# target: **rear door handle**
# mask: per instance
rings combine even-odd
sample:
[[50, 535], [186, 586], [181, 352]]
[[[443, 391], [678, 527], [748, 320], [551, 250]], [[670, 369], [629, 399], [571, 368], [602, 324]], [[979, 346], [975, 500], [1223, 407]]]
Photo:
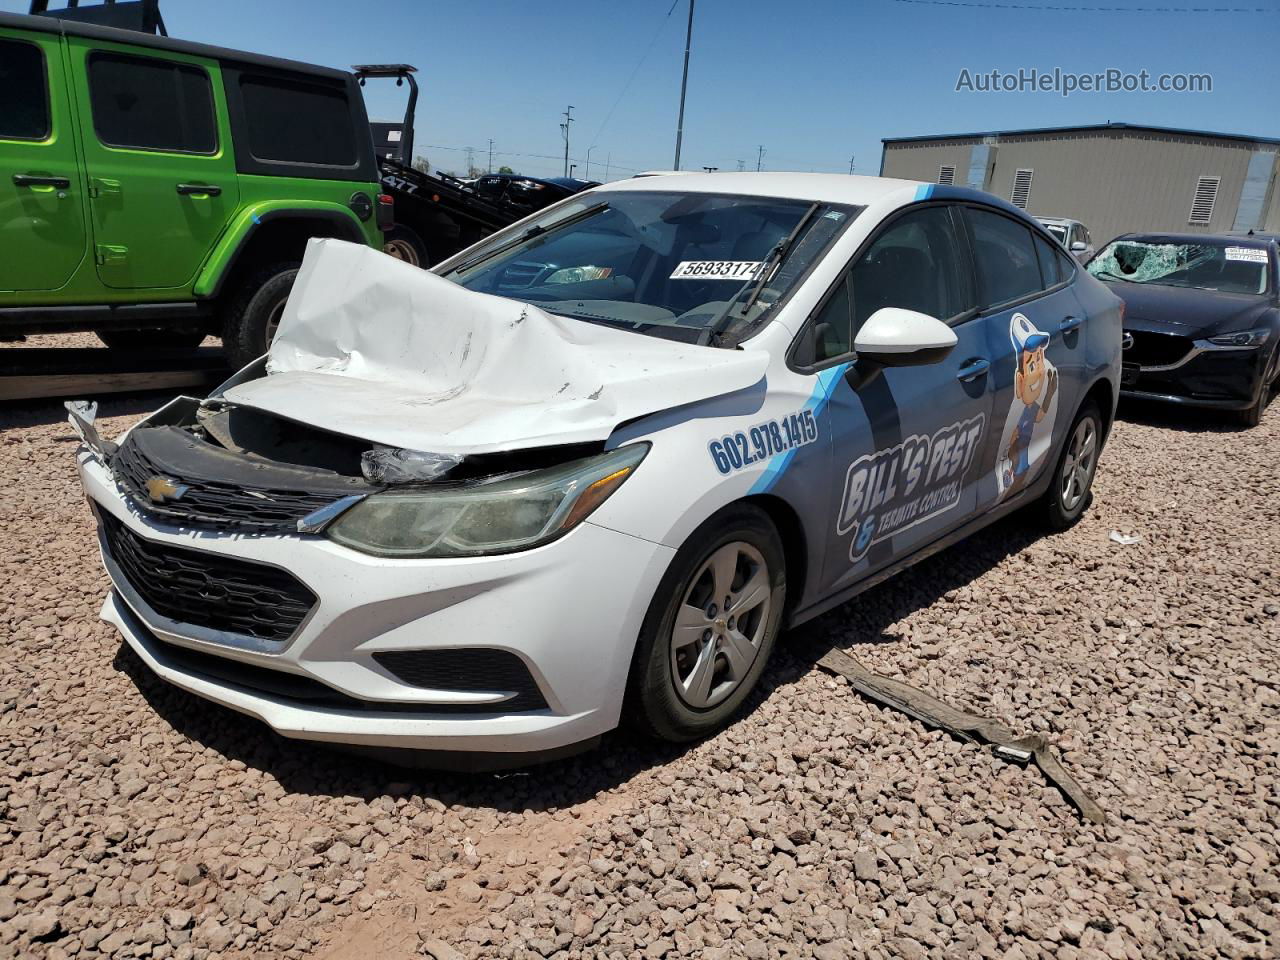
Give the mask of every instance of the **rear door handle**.
[[984, 358], [976, 358], [969, 361], [957, 371], [956, 378], [961, 382], [971, 382], [986, 374], [989, 370], [991, 365], [990, 361]]
[[59, 189], [68, 189], [70, 185], [70, 179], [62, 176], [48, 175], [14, 174], [12, 178], [15, 185], [28, 187], [41, 186], [53, 187]]
[[220, 195], [222, 191], [220, 187], [215, 185], [199, 184], [179, 183], [176, 187], [178, 195], [204, 195], [216, 197]]
[[1079, 328], [1082, 323], [1082, 318], [1074, 316], [1068, 316], [1058, 325], [1058, 330], [1063, 333], [1070, 332]]

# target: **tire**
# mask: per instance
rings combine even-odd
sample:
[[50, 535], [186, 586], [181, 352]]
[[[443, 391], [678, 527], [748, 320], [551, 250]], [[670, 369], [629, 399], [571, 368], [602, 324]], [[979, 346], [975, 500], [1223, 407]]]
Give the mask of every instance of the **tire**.
[[1260, 424], [1271, 396], [1272, 383], [1280, 372], [1280, 348], [1277, 348], [1269, 360], [1263, 372], [1257, 398], [1251, 406], [1242, 410], [1236, 411], [1237, 422], [1247, 428], [1255, 427]]
[[108, 330], [95, 332], [97, 337], [107, 348], [123, 350], [154, 349], [194, 349], [205, 339], [206, 333], [201, 330], [192, 331], [186, 330]]
[[415, 231], [405, 225], [396, 225], [384, 232], [383, 251], [394, 258], [418, 267], [425, 267], [429, 265], [428, 252], [425, 244]]
[[[678, 551], [659, 586], [644, 621], [631, 668], [626, 709], [627, 719], [644, 733], [668, 742], [684, 742], [704, 737], [725, 726], [753, 690], [769, 658], [782, 622], [786, 593], [785, 553], [779, 534], [767, 514], [753, 506], [742, 504], [724, 509], [700, 526]], [[722, 609], [728, 565], [715, 563], [715, 558], [727, 559], [732, 552], [734, 568], [727, 595], [737, 598], [739, 615]], [[677, 627], [687, 598], [697, 604], [695, 621]], [[708, 634], [715, 651], [704, 656]], [[716, 565], [721, 575], [717, 585]]]
[[1050, 486], [1042, 498], [1042, 507], [1047, 525], [1051, 530], [1059, 531], [1064, 530], [1076, 523], [1093, 500], [1091, 488], [1103, 442], [1101, 414], [1096, 404], [1090, 399], [1081, 407], [1071, 425], [1062, 451], [1054, 469]]
[[234, 367], [239, 368], [263, 355], [266, 351], [296, 277], [300, 264], [293, 262], [270, 265], [251, 275], [236, 292], [224, 317], [223, 348]]

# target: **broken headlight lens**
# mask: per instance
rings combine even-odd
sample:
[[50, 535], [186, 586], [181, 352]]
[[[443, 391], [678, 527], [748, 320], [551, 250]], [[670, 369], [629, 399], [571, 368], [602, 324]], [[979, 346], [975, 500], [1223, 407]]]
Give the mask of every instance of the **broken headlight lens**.
[[326, 529], [327, 536], [340, 544], [368, 554], [387, 557], [460, 557], [507, 553], [539, 546], [568, 532], [608, 498], [635, 469], [650, 449], [648, 444], [641, 443], [548, 469], [534, 471], [487, 483], [377, 494], [352, 507]]

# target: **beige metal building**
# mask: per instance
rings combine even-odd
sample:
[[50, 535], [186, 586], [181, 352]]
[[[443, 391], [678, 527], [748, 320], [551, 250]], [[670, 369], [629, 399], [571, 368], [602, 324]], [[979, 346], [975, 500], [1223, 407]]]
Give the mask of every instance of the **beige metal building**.
[[1099, 246], [1118, 234], [1134, 231], [1219, 232], [1254, 229], [1280, 232], [1280, 140], [1110, 122], [1102, 125], [884, 139], [880, 175], [978, 188], [996, 194], [1035, 215], [1064, 217], [1083, 221]]

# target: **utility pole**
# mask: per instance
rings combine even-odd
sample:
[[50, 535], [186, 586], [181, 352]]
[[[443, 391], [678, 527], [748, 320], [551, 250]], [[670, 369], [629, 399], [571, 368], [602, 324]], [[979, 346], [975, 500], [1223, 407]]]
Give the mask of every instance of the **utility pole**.
[[605, 181], [608, 182], [611, 163], [611, 152], [607, 153], [606, 166]]
[[674, 164], [673, 169], [680, 170], [683, 125], [689, 65], [695, 0], [689, 0], [689, 9], [686, 41], [677, 128]]
[[571, 164], [570, 169], [569, 176], [572, 177], [576, 168], [577, 164]]
[[489, 150], [488, 173], [493, 173], [493, 148], [494, 142], [493, 138], [489, 138]]
[[760, 172], [762, 168], [762, 161], [765, 150], [762, 144], [758, 148], [758, 153], [756, 171]]
[[569, 170], [570, 131], [569, 126], [574, 120], [570, 112], [575, 108], [569, 104], [564, 114], [565, 119], [560, 125], [564, 138], [565, 143], [564, 162], [564, 176], [569, 176]]
[[466, 152], [467, 177], [469, 178], [474, 175], [473, 171], [475, 170], [474, 157], [474, 148], [469, 146], [465, 148]]
[[851, 176], [854, 172], [854, 166], [855, 156], [851, 156], [850, 160], [849, 169], [849, 173]]
[[590, 156], [591, 152], [594, 148], [594, 145], [589, 147], [586, 154], [584, 177], [585, 180], [590, 180]]

